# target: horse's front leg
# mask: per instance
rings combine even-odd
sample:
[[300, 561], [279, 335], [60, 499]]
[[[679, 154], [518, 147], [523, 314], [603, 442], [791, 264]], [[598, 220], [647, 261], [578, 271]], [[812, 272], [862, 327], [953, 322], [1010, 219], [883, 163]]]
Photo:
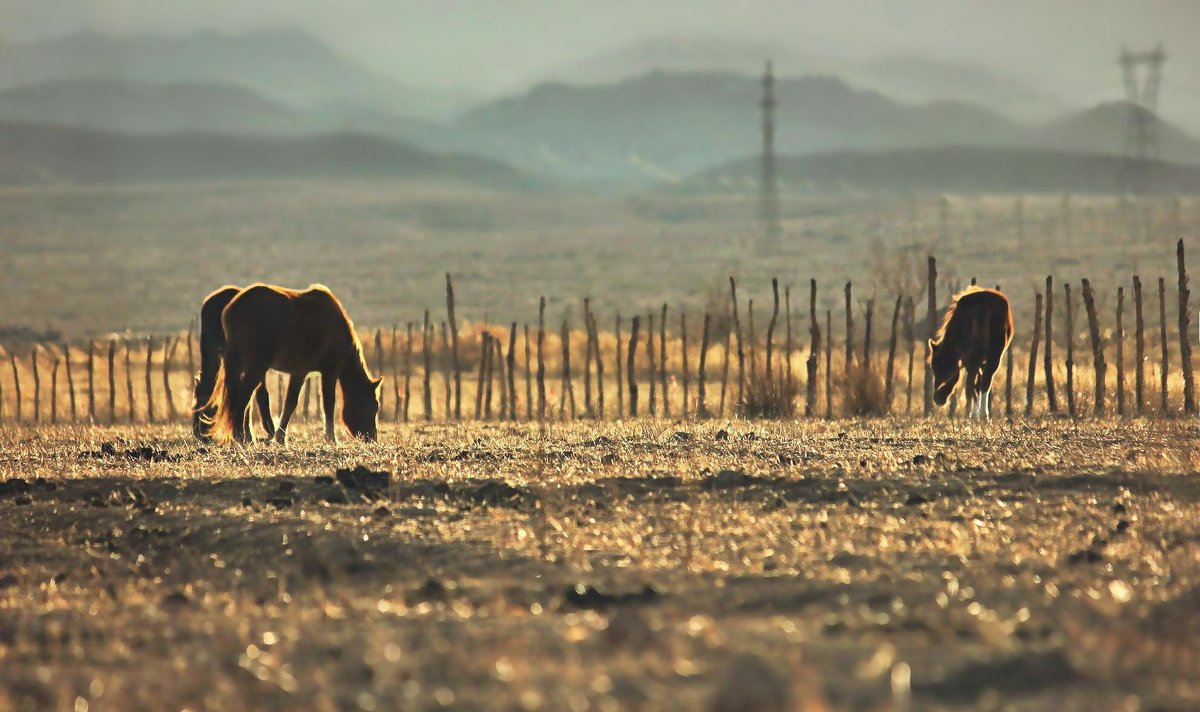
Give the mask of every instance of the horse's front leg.
[[336, 443], [335, 415], [337, 378], [336, 371], [321, 371], [322, 400], [324, 413], [325, 431], [326, 438], [332, 443]]
[[307, 375], [293, 374], [289, 381], [278, 428], [275, 435], [277, 442], [281, 444], [286, 444], [286, 430], [298, 403], [299, 393]]

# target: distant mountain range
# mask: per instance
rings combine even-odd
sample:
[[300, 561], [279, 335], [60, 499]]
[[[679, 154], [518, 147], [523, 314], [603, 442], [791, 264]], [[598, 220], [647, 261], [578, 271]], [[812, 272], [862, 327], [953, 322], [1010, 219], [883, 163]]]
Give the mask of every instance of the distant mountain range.
[[[749, 75], [654, 73], [613, 84], [580, 87], [550, 82], [518, 96], [497, 100], [473, 110], [450, 124], [458, 139], [472, 150], [502, 158], [528, 170], [595, 182], [648, 183], [679, 178], [734, 159], [757, 154], [761, 147], [760, 80]], [[947, 101], [924, 104], [901, 103], [874, 91], [859, 90], [829, 76], [777, 79], [776, 149], [779, 154], [805, 154], [833, 151], [865, 151], [957, 145], [1040, 148], [1106, 154], [1119, 153], [1126, 105], [1105, 105], [1047, 123], [1026, 124], [971, 104]], [[1160, 143], [1164, 159], [1180, 162], [1200, 162], [1200, 142], [1160, 120]]]
[[243, 180], [308, 177], [364, 177], [445, 179], [509, 188], [526, 188], [535, 185], [529, 178], [499, 161], [467, 155], [432, 153], [374, 136], [354, 134], [327, 134], [296, 138], [280, 138], [242, 135], [190, 134], [134, 135], [98, 130], [0, 122], [0, 183], [17, 184], [42, 183], [149, 183], [212, 180]]
[[[782, 189], [791, 192], [963, 192], [996, 193], [1027, 192], [1112, 194], [1120, 191], [1121, 158], [1109, 155], [1010, 147], [946, 146], [938, 147], [863, 152], [857, 151], [837, 151], [800, 156], [781, 157], [777, 162], [777, 173]], [[744, 159], [702, 172], [673, 187], [676, 191], [697, 193], [746, 192], [757, 191], [760, 167], [757, 159]], [[1200, 166], [1156, 162], [1154, 191], [1194, 193], [1200, 191]]]
[[[70, 127], [109, 148], [96, 154], [121, 163], [110, 175], [136, 175], [133, 163], [112, 155], [112, 146], [193, 147], [203, 138], [226, 148], [241, 139], [279, 173], [308, 164], [283, 162], [268, 146], [310, 147], [333, 136], [355, 135], [360, 142], [377, 141], [383, 157], [397, 158], [394, 142], [432, 156], [473, 154], [487, 176], [502, 162], [555, 181], [627, 189], [674, 182], [758, 154], [761, 144], [761, 76], [722, 70], [694, 71], [688, 67], [744, 64], [756, 72], [762, 54], [779, 49], [702, 40], [642, 43], [561, 69], [561, 74], [585, 83], [549, 82], [463, 110], [462, 97], [410, 88], [352, 62], [310, 36], [298, 32], [270, 31], [230, 35], [215, 33], [119, 38], [84, 33], [30, 44], [0, 44], [0, 120], [28, 131]], [[1020, 83], [982, 71], [919, 58], [901, 57], [847, 69], [854, 83], [825, 74], [777, 78], [776, 150], [781, 156], [927, 149], [961, 146], [1048, 150], [1063, 159], [1069, 153], [1117, 154], [1129, 108], [1119, 102], [1071, 112]], [[1200, 163], [1200, 141], [1170, 123], [1159, 120], [1161, 157], [1173, 163]], [[0, 137], [11, 152], [0, 157], [12, 175], [29, 175], [27, 162], [51, 155], [17, 152], [13, 138]], [[384, 170], [365, 155], [336, 160], [329, 171]], [[784, 52], [780, 68], [821, 66], [801, 51]], [[607, 77], [658, 64], [673, 68], [609, 81]], [[1012, 114], [1053, 112], [1054, 119], [1033, 121], [1012, 118]], [[165, 162], [145, 154], [153, 174], [170, 175]], [[230, 156], [233, 174], [248, 174], [247, 161]], [[60, 165], [45, 175], [84, 176], [84, 167], [63, 171]], [[158, 143], [133, 141], [135, 136], [158, 136]], [[934, 96], [956, 97], [934, 101], [913, 99]]]
[[242, 133], [295, 133], [306, 123], [302, 114], [283, 104], [243, 87], [227, 84], [196, 82], [164, 84], [111, 79], [73, 79], [51, 81], [0, 91], [0, 120], [84, 127], [134, 133], [213, 132]]
[[297, 107], [312, 108], [329, 105], [383, 109], [406, 117], [442, 119], [462, 108], [467, 100], [460, 92], [410, 87], [354, 62], [308, 34], [287, 30], [269, 30], [230, 34], [207, 31], [176, 36], [154, 35], [115, 37], [93, 33], [81, 33], [30, 43], [0, 43], [0, 89], [78, 79], [106, 79], [126, 82], [232, 84]]
[[661, 36], [640, 39], [626, 45], [555, 68], [552, 75], [540, 77], [540, 81], [554, 80], [580, 84], [612, 83], [655, 71], [674, 73], [743, 73], [760, 69], [767, 60], [773, 61], [776, 74], [781, 76], [826, 75], [838, 76], [861, 88], [872, 89], [903, 101], [918, 103], [949, 101], [971, 103], [990, 108], [1010, 118], [1035, 121], [1047, 120], [1072, 109], [1067, 103], [1014, 79], [972, 65], [907, 54], [893, 55], [866, 62], [833, 61], [805, 45], [740, 40], [718, 37], [679, 37]]

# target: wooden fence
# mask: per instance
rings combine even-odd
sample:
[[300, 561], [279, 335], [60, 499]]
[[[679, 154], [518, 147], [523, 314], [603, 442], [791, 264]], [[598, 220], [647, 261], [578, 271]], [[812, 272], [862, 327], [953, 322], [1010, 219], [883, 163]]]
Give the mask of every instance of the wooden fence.
[[[925, 341], [955, 289], [939, 291], [937, 261], [930, 257], [925, 290], [926, 314], [917, 322], [914, 294], [887, 295], [877, 303], [892, 306], [886, 330], [876, 328], [876, 298], [856, 301], [852, 282], [841, 286], [843, 332], [833, 335], [834, 314], [828, 309], [821, 321], [818, 280], [808, 282], [807, 344], [796, 338], [791, 288], [772, 280], [767, 328], [756, 327], [755, 300], [740, 301], [739, 284], [730, 277], [727, 306], [716, 313], [675, 311], [668, 304], [629, 316], [615, 315], [607, 332], [588, 299], [582, 299], [579, 323], [548, 324], [543, 297], [535, 324], [460, 324], [456, 318], [453, 281], [446, 276], [446, 320], [425, 309], [421, 320], [361, 334], [369, 367], [386, 378], [380, 418], [394, 422], [424, 421], [652, 418], [685, 419], [932, 415], [932, 376], [925, 362]], [[1022, 299], [1032, 305], [1032, 323], [1017, 323], [1017, 335], [992, 383], [992, 417], [1083, 416], [1159, 416], [1195, 413], [1188, 283], [1182, 239], [1177, 246], [1175, 322], [1168, 324], [1167, 279], [1158, 277], [1157, 328], [1147, 317], [1140, 275], [1108, 289], [1114, 297], [1112, 316], [1100, 312], [1101, 293], [1089, 279], [1058, 284], [1047, 275], [1044, 292], [1007, 291], [1016, 311]], [[198, 340], [191, 328], [176, 334], [0, 348], [0, 425], [28, 424], [181, 422], [191, 418], [193, 378], [199, 361]], [[319, 382], [314, 374], [304, 385], [297, 416], [300, 420], [320, 418]], [[265, 383], [277, 410], [283, 399], [284, 379], [272, 372]], [[1126, 294], [1132, 294], [1132, 335], [1127, 331]], [[952, 417], [959, 415], [961, 391], [945, 411]], [[1091, 358], [1077, 363], [1075, 354], [1086, 346]]]

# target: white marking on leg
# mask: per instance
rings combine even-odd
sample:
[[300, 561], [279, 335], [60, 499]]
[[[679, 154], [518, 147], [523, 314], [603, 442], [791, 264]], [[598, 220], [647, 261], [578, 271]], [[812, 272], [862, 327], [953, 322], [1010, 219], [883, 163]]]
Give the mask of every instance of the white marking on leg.
[[986, 422], [990, 422], [990, 390], [983, 392], [982, 402], [983, 420]]

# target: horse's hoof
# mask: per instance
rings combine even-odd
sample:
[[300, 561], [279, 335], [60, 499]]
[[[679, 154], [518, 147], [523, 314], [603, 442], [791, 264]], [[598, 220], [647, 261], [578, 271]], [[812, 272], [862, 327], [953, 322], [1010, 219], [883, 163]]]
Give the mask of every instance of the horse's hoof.
[[283, 431], [277, 431], [272, 439], [276, 443], [281, 446], [286, 445], [286, 433]]

